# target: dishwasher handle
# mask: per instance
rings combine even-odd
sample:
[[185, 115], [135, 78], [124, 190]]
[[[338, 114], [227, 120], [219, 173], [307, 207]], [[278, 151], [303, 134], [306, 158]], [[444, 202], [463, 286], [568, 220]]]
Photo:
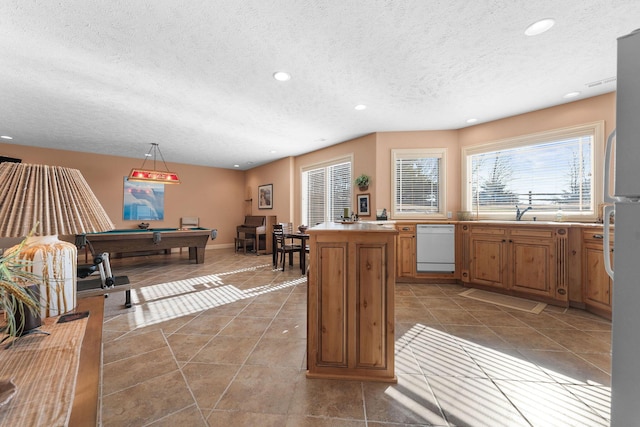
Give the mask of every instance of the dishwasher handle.
[[455, 225], [439, 225], [417, 224], [417, 234], [451, 234], [455, 232]]

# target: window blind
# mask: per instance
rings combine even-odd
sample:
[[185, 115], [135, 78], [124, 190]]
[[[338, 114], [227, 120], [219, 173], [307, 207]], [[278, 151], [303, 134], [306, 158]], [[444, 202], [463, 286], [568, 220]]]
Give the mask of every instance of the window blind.
[[411, 214], [435, 214], [441, 212], [444, 191], [442, 179], [443, 156], [441, 152], [430, 151], [394, 150], [394, 161], [394, 215]]
[[312, 225], [322, 222], [337, 220], [344, 212], [344, 208], [352, 209], [351, 196], [352, 192], [351, 179], [351, 160], [310, 168], [302, 172], [303, 192], [303, 206], [302, 219], [305, 224]]
[[470, 188], [472, 209], [481, 213], [513, 211], [516, 205], [523, 207], [532, 206], [535, 212], [545, 212], [561, 210], [565, 213], [593, 211], [593, 136], [584, 135], [573, 137], [475, 154], [470, 156], [471, 176]]

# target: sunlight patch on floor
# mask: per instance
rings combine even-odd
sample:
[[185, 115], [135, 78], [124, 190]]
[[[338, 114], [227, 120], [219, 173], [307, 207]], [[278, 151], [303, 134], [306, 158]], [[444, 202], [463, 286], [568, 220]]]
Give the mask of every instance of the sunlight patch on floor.
[[265, 265], [216, 274], [212, 274], [191, 278], [150, 285], [143, 288], [132, 290], [132, 303], [137, 309], [128, 316], [134, 328], [144, 327], [184, 316], [195, 314], [213, 308], [261, 295], [266, 293], [283, 290], [306, 282], [306, 276], [284, 282], [260, 285], [247, 289], [241, 289], [234, 285], [225, 284], [224, 278], [229, 275], [253, 271], [271, 265], [266, 263]]
[[[529, 425], [522, 416], [535, 425], [570, 425], [593, 426], [608, 425], [610, 401], [610, 387], [585, 384], [583, 380], [564, 377], [566, 382], [558, 383], [550, 374], [553, 370], [545, 366], [539, 366], [526, 359], [514, 349], [497, 350], [416, 322], [407, 332], [396, 338], [396, 354], [397, 368], [401, 374], [410, 366], [414, 357], [428, 381], [437, 400], [451, 423], [465, 425]], [[386, 394], [419, 417], [425, 417], [430, 407], [420, 408], [411, 397], [415, 392], [399, 385], [387, 388]]]

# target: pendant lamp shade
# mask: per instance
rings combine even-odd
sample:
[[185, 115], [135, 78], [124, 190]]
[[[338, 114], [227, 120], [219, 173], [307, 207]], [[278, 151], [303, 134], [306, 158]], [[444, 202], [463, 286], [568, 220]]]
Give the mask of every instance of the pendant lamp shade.
[[[168, 167], [157, 143], [150, 143], [151, 147], [145, 157], [145, 159], [142, 164], [141, 168], [133, 168], [128, 177], [128, 181], [147, 182], [169, 184], [179, 184], [181, 183], [177, 173], [169, 171]], [[156, 160], [158, 155], [159, 155], [164, 165], [165, 170], [158, 170], [156, 166]], [[153, 157], [153, 169], [144, 169], [147, 159]]]

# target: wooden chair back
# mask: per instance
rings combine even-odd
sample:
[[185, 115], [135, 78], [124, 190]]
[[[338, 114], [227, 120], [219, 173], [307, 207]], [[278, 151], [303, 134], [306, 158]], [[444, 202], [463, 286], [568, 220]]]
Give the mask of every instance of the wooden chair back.
[[285, 235], [293, 233], [293, 227], [291, 223], [279, 223], [273, 225], [273, 235], [275, 248], [274, 249], [274, 262], [276, 267], [278, 266], [281, 259], [282, 265], [282, 269], [284, 272], [286, 253], [291, 257], [293, 253], [298, 252], [302, 257], [303, 255], [301, 245], [294, 244], [292, 239], [287, 239]]
[[284, 234], [283, 224], [279, 223], [280, 224], [274, 224], [273, 227], [274, 243], [276, 247], [276, 248], [273, 249], [280, 250], [283, 248], [285, 243]]

